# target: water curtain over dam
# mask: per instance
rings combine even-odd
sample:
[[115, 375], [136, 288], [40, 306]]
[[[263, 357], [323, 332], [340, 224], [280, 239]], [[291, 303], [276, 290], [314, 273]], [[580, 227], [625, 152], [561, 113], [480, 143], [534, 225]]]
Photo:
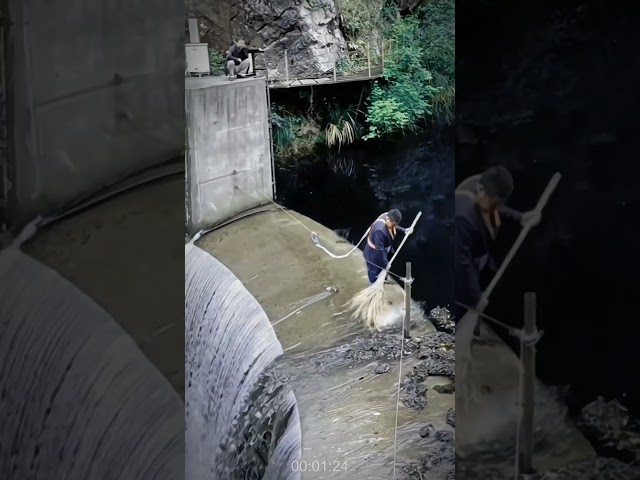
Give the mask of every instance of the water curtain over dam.
[[186, 386], [185, 397], [186, 445], [186, 478], [259, 478], [269, 480], [292, 480], [300, 478], [300, 473], [293, 470], [291, 464], [301, 458], [301, 435], [298, 411], [294, 395], [268, 374], [275, 359], [284, 353], [265, 312], [234, 274], [212, 256], [194, 245], [188, 243], [185, 247], [185, 318]]
[[20, 478], [62, 480], [73, 478], [116, 478], [124, 480], [145, 479], [170, 480], [183, 478], [184, 452], [182, 437], [182, 399], [166, 379], [144, 356], [132, 340], [100, 306], [53, 270], [11, 246], [0, 253], [0, 275], [5, 280], [0, 295], [0, 344], [2, 371], [0, 387], [4, 413], [0, 419], [0, 478]]

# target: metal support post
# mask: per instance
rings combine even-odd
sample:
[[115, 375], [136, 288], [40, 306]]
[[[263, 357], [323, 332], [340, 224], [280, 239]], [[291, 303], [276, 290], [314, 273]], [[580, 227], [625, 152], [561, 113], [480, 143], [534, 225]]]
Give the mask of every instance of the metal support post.
[[288, 51], [286, 50], [284, 50], [285, 66], [285, 75], [287, 86], [289, 86], [289, 68], [288, 55]]
[[[519, 444], [516, 461], [516, 479], [520, 480], [522, 476], [534, 473], [533, 464], [533, 445], [534, 422], [535, 372], [536, 347], [534, 343], [528, 342], [521, 342], [522, 377], [520, 387], [520, 403], [521, 415], [518, 434]], [[526, 292], [524, 298], [524, 333], [526, 337], [534, 337], [537, 332], [536, 309], [536, 293]]]

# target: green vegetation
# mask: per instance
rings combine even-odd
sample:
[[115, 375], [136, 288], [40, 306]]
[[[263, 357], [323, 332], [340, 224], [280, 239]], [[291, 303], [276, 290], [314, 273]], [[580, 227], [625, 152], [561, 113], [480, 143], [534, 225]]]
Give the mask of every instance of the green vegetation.
[[380, 53], [384, 51], [385, 69], [384, 78], [365, 86], [357, 103], [353, 101], [354, 87], [333, 96], [314, 99], [314, 95], [330, 95], [331, 89], [299, 89], [299, 97], [281, 101], [287, 108], [272, 104], [272, 118], [276, 157], [283, 162], [313, 153], [318, 148], [337, 150], [352, 143], [427, 128], [432, 124], [445, 125], [453, 123], [455, 102], [455, 0], [426, 0], [410, 14], [401, 16], [392, 0], [336, 0], [341, 13], [342, 27], [351, 48], [361, 53], [340, 61], [336, 67], [340, 73], [366, 68], [366, 45], [379, 46], [384, 42], [384, 48], [372, 53], [372, 65], [380, 65]]
[[214, 75], [224, 75], [224, 56], [220, 53], [213, 49], [209, 48], [209, 61], [211, 69], [211, 73]]
[[272, 104], [272, 109], [271, 116], [273, 131], [273, 139], [276, 157], [280, 160], [284, 161], [288, 161], [298, 157], [311, 154], [315, 148], [324, 141], [324, 135], [318, 123], [318, 118], [302, 114], [297, 115], [287, 111], [282, 107]]
[[453, 110], [455, 103], [455, 47], [454, 0], [431, 0], [412, 15], [397, 19], [391, 25], [385, 33], [387, 49], [385, 56], [385, 79], [375, 83], [370, 94], [367, 120], [370, 130], [364, 139], [375, 138], [400, 131], [410, 131], [420, 127], [428, 119], [446, 123], [453, 122]]
[[329, 112], [329, 117], [324, 127], [325, 137], [326, 143], [328, 148], [337, 147], [339, 151], [341, 147], [352, 143], [356, 140], [361, 137], [362, 132], [360, 127], [356, 120], [359, 112], [355, 105], [343, 110], [334, 109]]
[[358, 118], [363, 116], [357, 105], [350, 105], [346, 107], [339, 107], [334, 104], [326, 104], [320, 107], [318, 111], [311, 109], [304, 111], [302, 106], [297, 112], [287, 111], [281, 106], [272, 103], [272, 113], [273, 138], [276, 157], [280, 160], [286, 162], [293, 160], [298, 157], [311, 154], [316, 148], [323, 146], [330, 149], [334, 148], [339, 151], [342, 147], [361, 139], [364, 129], [363, 121], [358, 122]]
[[342, 25], [345, 32], [352, 45], [361, 44], [366, 44], [371, 38], [372, 33], [382, 30], [383, 19], [382, 15], [385, 4], [385, 0], [336, 0], [336, 4], [340, 12]]

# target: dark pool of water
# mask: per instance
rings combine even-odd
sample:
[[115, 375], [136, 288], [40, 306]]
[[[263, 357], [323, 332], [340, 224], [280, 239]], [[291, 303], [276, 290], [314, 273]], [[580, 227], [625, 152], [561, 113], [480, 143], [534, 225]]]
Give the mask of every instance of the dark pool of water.
[[[640, 144], [637, 133], [638, 82], [640, 78], [639, 32], [627, 19], [639, 12], [637, 3], [631, 9], [599, 0], [591, 2], [534, 2], [526, 3], [532, 12], [508, 2], [473, 5], [484, 12], [457, 13], [457, 28], [466, 34], [458, 37], [456, 55], [460, 80], [457, 96], [457, 119], [475, 127], [475, 144], [460, 145], [456, 155], [456, 175], [459, 180], [492, 164], [506, 164], [514, 173], [516, 188], [511, 205], [522, 210], [533, 207], [551, 175], [558, 170], [564, 177], [543, 216], [543, 223], [533, 231], [492, 297], [488, 313], [510, 322], [522, 321], [522, 296], [527, 289], [538, 293], [538, 321], [545, 334], [538, 348], [538, 370], [543, 382], [572, 384], [571, 403], [576, 409], [597, 395], [616, 396], [640, 416], [640, 382], [637, 369], [640, 364], [637, 275], [640, 270]], [[518, 232], [513, 228], [504, 232], [501, 250], [503, 254]], [[521, 123], [517, 119], [521, 113], [526, 117]]]
[[391, 271], [404, 276], [406, 262], [411, 260], [414, 279], [412, 294], [415, 300], [425, 301], [426, 308], [450, 305], [453, 300], [453, 242], [454, 238], [453, 221], [454, 154], [452, 138], [445, 133], [437, 141], [417, 136], [406, 136], [392, 143], [371, 143], [344, 150], [340, 153], [301, 162], [294, 167], [278, 166], [276, 175], [278, 199], [282, 204], [307, 216], [338, 232], [355, 244], [379, 214], [392, 208], [399, 208], [403, 215], [402, 226], [408, 226], [419, 211], [424, 213], [414, 232], [394, 262]]

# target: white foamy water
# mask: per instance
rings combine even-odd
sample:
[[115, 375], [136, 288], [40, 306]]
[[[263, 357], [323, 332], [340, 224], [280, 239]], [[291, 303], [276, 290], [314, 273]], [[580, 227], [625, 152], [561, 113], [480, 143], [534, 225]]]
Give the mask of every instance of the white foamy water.
[[238, 478], [260, 478], [270, 480], [296, 480], [301, 475], [292, 468], [293, 461], [299, 461], [301, 453], [301, 436], [299, 418], [295, 397], [280, 385], [271, 383], [264, 379], [275, 359], [282, 355], [283, 351], [267, 316], [258, 303], [231, 271], [209, 254], [190, 243], [185, 248], [185, 364], [186, 384], [185, 388], [186, 456], [185, 467], [187, 480], [230, 480]]
[[0, 479], [61, 480], [80, 479], [177, 480], [184, 478], [183, 406], [181, 398], [160, 372], [149, 362], [131, 339], [101, 307], [57, 273], [13, 247], [0, 252], [0, 407]]

